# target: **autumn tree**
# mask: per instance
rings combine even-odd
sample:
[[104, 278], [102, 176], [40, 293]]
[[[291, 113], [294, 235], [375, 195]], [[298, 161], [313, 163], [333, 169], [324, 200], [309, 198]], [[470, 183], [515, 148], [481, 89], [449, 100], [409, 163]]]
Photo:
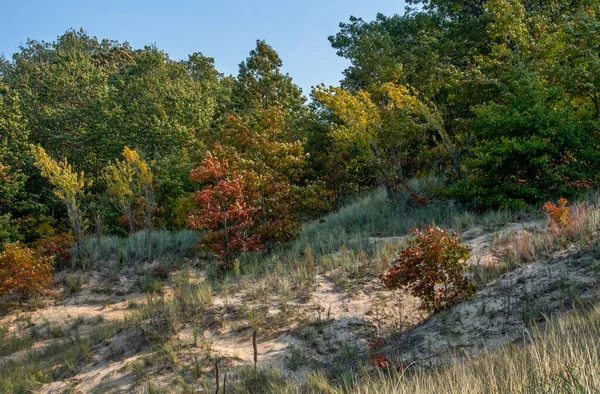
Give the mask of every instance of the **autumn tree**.
[[22, 300], [39, 293], [51, 286], [54, 272], [54, 263], [52, 258], [37, 255], [33, 250], [22, 245], [17, 242], [3, 244], [0, 253], [0, 296], [15, 294]]
[[103, 176], [107, 189], [110, 200], [117, 206], [121, 213], [126, 218], [129, 228], [130, 235], [135, 232], [134, 211], [133, 205], [135, 201], [135, 197], [133, 189], [133, 170], [126, 161], [121, 161], [117, 160], [114, 164], [107, 166], [104, 171]]
[[59, 200], [63, 202], [67, 210], [71, 225], [77, 244], [80, 245], [83, 240], [84, 231], [82, 221], [82, 214], [80, 206], [80, 199], [84, 192], [84, 188], [91, 185], [91, 182], [86, 179], [83, 172], [76, 173], [66, 159], [59, 162], [53, 160], [45, 151], [41, 146], [31, 146], [31, 153], [35, 161], [35, 165], [40, 171], [42, 176], [46, 178], [54, 188], [54, 194]]
[[336, 87], [327, 88], [320, 86], [314, 91], [315, 99], [334, 117], [329, 126], [333, 144], [332, 149], [331, 166], [337, 166], [343, 157], [348, 171], [355, 171], [363, 163], [368, 163], [374, 170], [380, 183], [384, 185], [390, 197], [395, 199], [398, 192], [406, 188], [405, 180], [409, 177], [428, 172], [434, 148], [438, 146], [437, 155], [450, 155], [456, 162], [456, 169], [460, 172], [460, 160], [453, 143], [445, 131], [442, 120], [435, 106], [412, 87], [386, 83], [372, 93], [361, 90], [355, 93]]
[[144, 201], [144, 228], [149, 232], [152, 228], [152, 215], [155, 207], [153, 191], [153, 178], [152, 173], [147, 162], [142, 160], [138, 152], [125, 147], [122, 154], [123, 158], [122, 162], [116, 159], [115, 163], [106, 167], [103, 176], [106, 183], [109, 196], [127, 220], [131, 234], [135, 233], [134, 205], [138, 196], [142, 197]]
[[[304, 138], [296, 126], [305, 112], [303, 108], [304, 99], [299, 88], [293, 84], [291, 78], [280, 71], [282, 63], [277, 53], [263, 41], [257, 41], [257, 45], [245, 62], [241, 63], [239, 74], [231, 89], [231, 103], [225, 111], [222, 124], [217, 127], [207, 153], [200, 166], [191, 172], [190, 179], [204, 186], [203, 190], [192, 197], [199, 211], [187, 223], [195, 228], [207, 229], [207, 237], [213, 236], [221, 240], [217, 243], [212, 238], [213, 251], [226, 262], [231, 254], [267, 247], [292, 239], [300, 228], [297, 209], [300, 185], [306, 165], [306, 156], [303, 148]], [[211, 219], [216, 227], [211, 228], [201, 218], [203, 214], [213, 218], [216, 207], [221, 219]], [[210, 208], [202, 207], [209, 202]], [[247, 242], [239, 240], [247, 237]]]
[[246, 188], [242, 175], [232, 175], [227, 160], [217, 158], [208, 151], [199, 168], [190, 172], [190, 179], [198, 183], [209, 184], [204, 189], [194, 194], [191, 198], [197, 208], [196, 212], [188, 217], [187, 224], [190, 228], [204, 231], [201, 242], [202, 246], [212, 251], [219, 259], [225, 269], [230, 268], [233, 260], [244, 252], [256, 250], [261, 248], [260, 236], [254, 232], [256, 225], [256, 207], [252, 205], [253, 199], [252, 193]]

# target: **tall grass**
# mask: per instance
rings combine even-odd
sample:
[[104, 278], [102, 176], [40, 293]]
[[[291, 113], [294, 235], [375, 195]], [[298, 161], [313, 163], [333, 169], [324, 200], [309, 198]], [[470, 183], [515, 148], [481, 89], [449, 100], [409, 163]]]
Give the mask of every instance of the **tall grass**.
[[79, 248], [74, 247], [71, 251], [75, 261], [86, 265], [114, 261], [124, 264], [134, 264], [148, 261], [169, 259], [174, 260], [179, 260], [189, 255], [191, 249], [198, 244], [199, 238], [197, 232], [188, 230], [174, 231], [154, 231], [150, 232], [142, 231], [125, 238], [114, 236], [102, 237], [99, 242], [96, 238], [90, 238]]
[[[271, 270], [273, 265], [268, 262], [278, 262], [291, 263], [302, 259], [305, 250], [310, 249], [317, 262], [323, 257], [338, 252], [342, 246], [357, 253], [362, 252], [372, 255], [379, 248], [369, 238], [401, 236], [407, 235], [412, 227], [423, 227], [434, 223], [439, 226], [448, 230], [461, 231], [471, 228], [476, 225], [492, 228], [504, 225], [509, 222], [519, 220], [529, 216], [542, 214], [540, 210], [519, 211], [497, 210], [478, 214], [469, 210], [452, 200], [431, 203], [422, 207], [408, 207], [404, 204], [391, 202], [383, 188], [378, 188], [352, 199], [338, 210], [319, 219], [305, 224], [297, 238], [289, 244], [282, 245], [271, 251], [267, 259], [263, 254], [252, 254], [245, 257], [243, 265], [246, 271], [260, 272], [264, 269]], [[412, 190], [420, 190], [435, 184], [435, 180], [420, 181], [428, 183], [424, 185], [415, 180], [411, 184]]]

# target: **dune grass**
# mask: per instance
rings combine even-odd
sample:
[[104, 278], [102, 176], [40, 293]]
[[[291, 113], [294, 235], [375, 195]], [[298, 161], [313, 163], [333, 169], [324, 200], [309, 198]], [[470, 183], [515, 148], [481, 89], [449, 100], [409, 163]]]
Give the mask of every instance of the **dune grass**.
[[254, 372], [249, 370], [240, 375], [240, 380], [231, 384], [227, 392], [234, 393], [319, 394], [325, 393], [332, 394], [352, 393], [369, 394], [429, 394], [433, 393], [456, 394], [553, 393], [591, 393], [600, 392], [600, 347], [598, 340], [600, 333], [600, 305], [588, 311], [583, 311], [548, 320], [543, 329], [538, 327], [523, 332], [530, 343], [523, 347], [509, 345], [493, 353], [487, 353], [475, 359], [471, 359], [428, 371], [394, 370], [381, 370], [352, 377], [349, 382], [332, 382], [323, 374], [318, 371], [311, 373], [303, 385], [286, 383], [278, 371], [268, 369]]
[[[262, 275], [273, 270], [273, 264], [293, 264], [304, 259], [305, 250], [310, 249], [314, 260], [319, 261], [324, 257], [337, 253], [342, 247], [356, 254], [363, 253], [372, 256], [377, 253], [379, 246], [371, 238], [406, 236], [413, 227], [424, 227], [431, 224], [435, 224], [445, 229], [461, 232], [479, 225], [489, 229], [499, 228], [510, 222], [517, 222], [543, 217], [543, 212], [536, 206], [523, 211], [494, 210], [478, 213], [468, 209], [452, 200], [434, 201], [424, 207], [411, 207], [401, 203], [391, 203], [383, 188], [378, 188], [351, 199], [338, 210], [327, 215], [318, 220], [305, 223], [298, 237], [290, 243], [278, 246], [267, 254], [261, 253], [253, 253], [242, 258], [242, 274]], [[411, 188], [415, 190], [430, 188], [440, 181], [428, 179], [412, 181]]]
[[[139, 326], [144, 322], [144, 334], [157, 343], [176, 335], [180, 326], [191, 323], [200, 324], [212, 302], [212, 295], [228, 288], [221, 288], [223, 282], [238, 290], [247, 287], [248, 297], [253, 289], [268, 299], [270, 294], [285, 294], [285, 289], [310, 289], [313, 272], [305, 267], [312, 264], [326, 270], [326, 264], [338, 268], [339, 274], [332, 277], [340, 287], [346, 282], [344, 274], [364, 275], [363, 261], [379, 261], [382, 267], [387, 267], [394, 251], [386, 249], [388, 245], [369, 242], [370, 237], [404, 236], [414, 226], [421, 227], [433, 223], [450, 230], [463, 231], [479, 225], [489, 230], [501, 227], [508, 223], [542, 218], [543, 214], [537, 206], [524, 211], [493, 211], [476, 214], [451, 201], [435, 202], [424, 207], [407, 209], [400, 204], [390, 204], [384, 190], [376, 189], [350, 201], [339, 210], [305, 225], [297, 240], [266, 253], [256, 253], [244, 257], [239, 270], [228, 277], [199, 284], [191, 284], [184, 272], [174, 277], [174, 298], [166, 299], [155, 296], [124, 320], [99, 327], [86, 339], [68, 336], [45, 349], [28, 351], [23, 359], [0, 364], [0, 392], [31, 392], [43, 384], [67, 375], [88, 358], [91, 346], [111, 337], [120, 331]], [[495, 353], [429, 371], [369, 371], [368, 365], [355, 375], [349, 373], [341, 380], [332, 381], [322, 370], [311, 373], [302, 385], [292, 384], [275, 369], [242, 370], [228, 386], [227, 392], [236, 393], [418, 393], [592, 392], [600, 390], [599, 349], [596, 339], [600, 333], [600, 307], [588, 312], [582, 312], [551, 321], [543, 330], [535, 329], [528, 333], [530, 345], [522, 348], [508, 347]], [[78, 255], [88, 267], [113, 261], [133, 265], [147, 261], [184, 259], [198, 242], [198, 234], [190, 231], [172, 232], [140, 232], [129, 238], [105, 237], [99, 242], [94, 239], [88, 240]], [[589, 196], [590, 205], [577, 207], [578, 219], [572, 240], [589, 240], [600, 227], [598, 198]], [[540, 250], [548, 243], [544, 240], [533, 244]], [[517, 245], [526, 244], [518, 240]]]
[[150, 232], [140, 231], [126, 238], [114, 236], [102, 237], [99, 242], [96, 238], [89, 238], [78, 250], [75, 246], [72, 250], [73, 260], [81, 264], [85, 267], [90, 267], [94, 264], [115, 261], [119, 263], [133, 265], [142, 262], [156, 260], [179, 260], [189, 255], [191, 249], [198, 244], [199, 237], [197, 232], [189, 230], [179, 231], [154, 231]]

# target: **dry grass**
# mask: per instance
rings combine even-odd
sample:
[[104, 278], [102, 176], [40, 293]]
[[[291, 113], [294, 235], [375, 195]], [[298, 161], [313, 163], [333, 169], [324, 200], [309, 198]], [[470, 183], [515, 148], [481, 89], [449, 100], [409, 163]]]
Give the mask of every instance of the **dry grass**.
[[303, 385], [281, 384], [281, 375], [274, 371], [266, 370], [252, 374], [248, 372], [240, 377], [242, 381], [233, 385], [231, 392], [264, 392], [284, 394], [350, 393], [373, 394], [420, 394], [443, 393], [447, 394], [494, 393], [591, 393], [600, 391], [600, 347], [597, 340], [600, 335], [600, 306], [589, 311], [573, 314], [549, 321], [542, 330], [535, 327], [524, 334], [531, 342], [523, 347], [507, 346], [498, 351], [449, 366], [427, 371], [411, 371], [410, 367], [402, 371], [377, 371], [353, 377], [350, 382], [332, 382], [321, 373], [312, 373]]

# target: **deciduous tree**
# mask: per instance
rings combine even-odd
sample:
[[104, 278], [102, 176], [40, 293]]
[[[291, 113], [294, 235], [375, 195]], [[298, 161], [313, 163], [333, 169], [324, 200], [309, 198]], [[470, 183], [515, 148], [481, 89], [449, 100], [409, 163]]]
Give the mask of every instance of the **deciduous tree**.
[[83, 172], [76, 173], [66, 159], [59, 162], [53, 160], [45, 151], [41, 146], [32, 146], [31, 151], [32, 155], [35, 160], [35, 165], [40, 171], [43, 177], [47, 178], [50, 183], [54, 186], [54, 195], [65, 204], [76, 241], [79, 245], [83, 240], [83, 234], [82, 214], [80, 206], [80, 199], [84, 192], [84, 188], [92, 183], [86, 179]]

